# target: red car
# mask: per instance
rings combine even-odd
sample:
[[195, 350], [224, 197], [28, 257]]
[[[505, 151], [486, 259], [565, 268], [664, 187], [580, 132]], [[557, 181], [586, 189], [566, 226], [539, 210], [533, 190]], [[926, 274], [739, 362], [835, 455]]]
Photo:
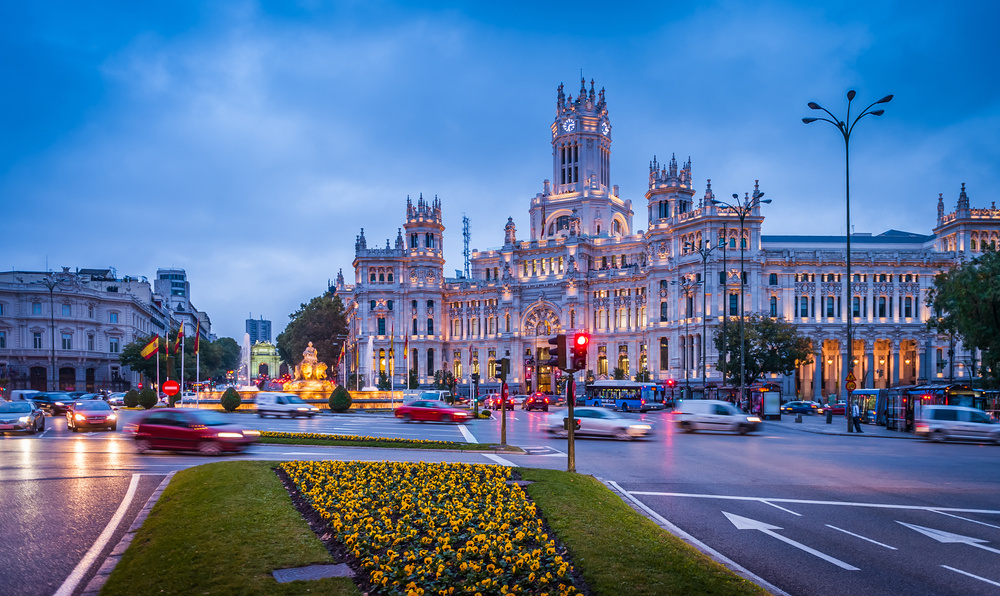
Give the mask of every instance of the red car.
[[68, 428], [74, 432], [84, 429], [95, 428], [113, 431], [117, 429], [117, 415], [109, 403], [102, 400], [81, 400], [73, 403], [66, 412]]
[[842, 401], [837, 401], [839, 402], [828, 404], [822, 404], [823, 409], [824, 413], [829, 410], [832, 410], [833, 415], [844, 415], [846, 410], [846, 403]]
[[441, 401], [433, 400], [417, 400], [396, 409], [395, 416], [407, 422], [412, 420], [450, 422], [466, 422], [470, 417], [469, 412], [451, 407]]
[[241, 452], [259, 439], [259, 431], [246, 429], [234, 423], [232, 417], [215, 411], [165, 408], [152, 411], [139, 422], [135, 431], [136, 448], [140, 452], [146, 452], [150, 450], [167, 450], [196, 451], [208, 455], [217, 455], [222, 452]]
[[543, 393], [537, 392], [525, 398], [522, 403], [522, 409], [528, 411], [535, 409], [537, 409], [548, 412], [550, 401], [549, 396]]

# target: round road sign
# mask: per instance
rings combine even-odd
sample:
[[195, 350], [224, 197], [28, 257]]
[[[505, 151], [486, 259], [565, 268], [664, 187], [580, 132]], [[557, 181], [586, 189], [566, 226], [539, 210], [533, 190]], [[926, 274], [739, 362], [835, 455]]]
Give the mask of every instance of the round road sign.
[[173, 396], [180, 392], [180, 387], [177, 381], [169, 380], [165, 382], [164, 381], [162, 389], [165, 394], [169, 396]]
[[847, 391], [854, 391], [857, 387], [857, 386], [856, 382], [852, 381], [847, 381], [845, 385]]

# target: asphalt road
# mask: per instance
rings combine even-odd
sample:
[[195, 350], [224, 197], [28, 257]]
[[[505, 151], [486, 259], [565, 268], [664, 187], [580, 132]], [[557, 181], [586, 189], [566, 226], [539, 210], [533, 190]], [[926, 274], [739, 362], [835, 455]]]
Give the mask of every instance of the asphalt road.
[[[615, 484], [642, 508], [788, 594], [996, 594], [1000, 585], [1000, 447], [972, 444], [931, 444], [924, 441], [812, 434], [789, 421], [766, 423], [761, 432], [746, 436], [710, 433], [675, 434], [665, 412], [634, 415], [652, 422], [659, 432], [650, 439], [629, 442], [583, 438], [576, 443], [576, 470]], [[117, 511], [136, 476], [132, 501], [104, 552], [108, 553], [167, 472], [218, 460], [198, 455], [163, 453], [138, 455], [124, 433], [70, 433], [61, 418], [49, 418], [43, 436], [0, 438], [0, 533], [0, 594], [53, 594], [60, 588]], [[566, 440], [553, 438], [543, 431], [544, 412], [508, 412], [507, 443], [525, 448], [525, 455], [434, 451], [259, 445], [247, 454], [225, 456], [221, 459], [320, 459], [454, 461], [566, 469]], [[498, 443], [500, 420], [477, 420], [464, 425], [404, 422], [378, 414], [323, 415], [311, 420], [260, 419], [250, 414], [234, 414], [249, 428]], [[74, 593], [80, 593], [97, 565], [82, 577]], [[124, 423], [136, 414], [124, 412]]]

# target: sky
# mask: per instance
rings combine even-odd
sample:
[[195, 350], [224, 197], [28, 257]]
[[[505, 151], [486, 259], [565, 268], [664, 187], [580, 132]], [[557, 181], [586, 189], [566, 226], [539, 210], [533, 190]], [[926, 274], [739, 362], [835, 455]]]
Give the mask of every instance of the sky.
[[845, 234], [844, 141], [838, 130], [826, 123], [803, 124], [813, 100], [843, 119], [850, 88], [857, 91], [852, 114], [890, 93], [884, 116], [862, 118], [851, 138], [851, 214], [854, 231], [878, 234], [891, 228], [930, 235], [940, 192], [950, 213], [964, 181], [973, 207], [989, 207], [1000, 195], [1000, 4], [992, 2], [787, 2], [766, 0], [706, 2], [390, 2], [386, 1], [40, 2], [0, 3], [0, 148], [1, 266], [16, 270], [114, 267], [118, 274], [154, 278], [157, 268], [184, 268], [191, 286], [191, 302], [211, 317], [215, 335], [241, 340], [247, 317], [270, 319], [278, 334], [299, 305], [322, 293], [342, 268], [350, 284], [355, 238], [363, 227], [370, 246], [384, 246], [404, 223], [406, 197], [440, 197], [445, 222], [446, 276], [462, 268], [462, 216], [470, 217], [471, 249], [501, 246], [507, 216], [513, 216], [520, 239], [528, 236], [528, 202], [552, 176], [550, 134], [559, 83], [576, 97], [582, 76], [606, 91], [612, 134], [612, 181], [635, 208], [634, 230], [648, 227], [644, 203], [650, 160], [691, 159], [697, 198], [710, 178], [717, 198], [751, 191], [756, 179], [772, 203], [764, 207], [764, 234]]

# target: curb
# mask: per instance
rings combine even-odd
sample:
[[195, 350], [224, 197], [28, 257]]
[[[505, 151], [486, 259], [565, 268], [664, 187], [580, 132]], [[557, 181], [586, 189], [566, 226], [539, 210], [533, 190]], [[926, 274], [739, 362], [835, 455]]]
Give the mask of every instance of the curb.
[[104, 586], [111, 573], [133, 540], [136, 533], [148, 516], [152, 508], [158, 500], [176, 472], [171, 470], [161, 482], [151, 495], [142, 509], [124, 535], [105, 560], [94, 576], [81, 593], [81, 596], [96, 596]]
[[819, 434], [831, 436], [848, 436], [855, 437], [859, 436], [892, 439], [916, 440], [919, 437], [906, 433], [902, 433], [895, 435], [868, 433], [863, 432], [859, 433], [855, 432], [850, 433], [837, 431], [816, 430], [804, 427], [788, 426], [792, 430], [814, 434]]

